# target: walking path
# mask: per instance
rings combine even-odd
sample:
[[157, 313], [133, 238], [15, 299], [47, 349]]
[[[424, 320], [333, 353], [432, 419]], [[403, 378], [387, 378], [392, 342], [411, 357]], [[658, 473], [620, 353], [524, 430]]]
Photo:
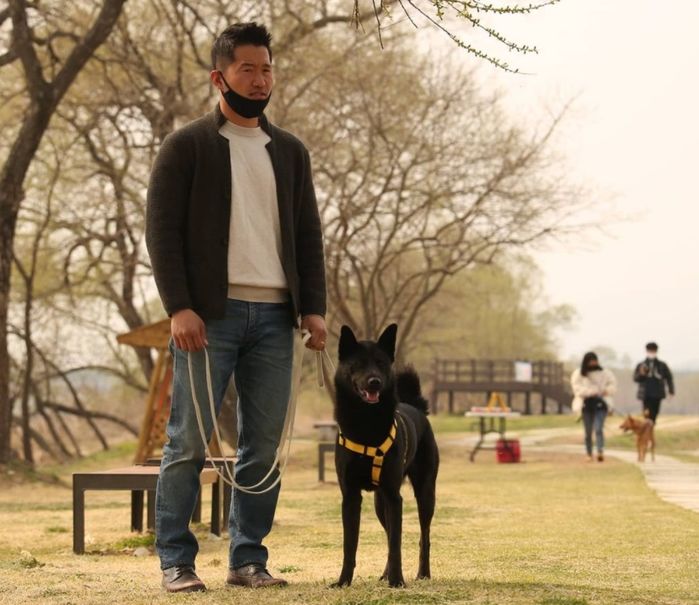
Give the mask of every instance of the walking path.
[[[666, 501], [699, 513], [699, 463], [684, 462], [667, 455], [656, 455], [654, 463], [650, 458], [650, 453], [646, 457], [646, 462], [638, 463], [636, 450], [606, 450], [604, 455], [616, 458], [639, 467], [643, 473], [649, 487], [655, 491], [659, 497]], [[518, 437], [524, 450], [528, 450], [571, 453], [581, 453], [581, 445], [563, 444], [547, 445], [543, 443], [555, 437], [579, 435], [581, 431], [580, 427], [570, 428], [540, 429], [520, 432]], [[457, 444], [473, 448], [478, 438], [474, 436], [461, 437], [447, 441], [453, 444]], [[681, 426], [692, 425], [699, 421], [695, 418], [686, 418], [663, 424], [664, 429], [674, 425]]]

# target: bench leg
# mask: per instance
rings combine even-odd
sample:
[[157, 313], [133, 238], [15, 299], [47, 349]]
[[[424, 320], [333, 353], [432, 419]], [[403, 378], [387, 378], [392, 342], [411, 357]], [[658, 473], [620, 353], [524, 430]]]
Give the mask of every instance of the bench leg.
[[131, 531], [143, 532], [143, 511], [144, 495], [142, 490], [131, 490]]
[[212, 484], [211, 520], [211, 533], [217, 536], [221, 535], [221, 481], [220, 479]]
[[318, 478], [319, 482], [325, 482], [325, 459], [324, 450], [321, 444], [318, 444]]
[[156, 492], [153, 490], [148, 490], [147, 495], [147, 529], [153, 531], [154, 531], [155, 527], [155, 510]]
[[84, 549], [85, 514], [84, 511], [84, 489], [77, 483], [75, 476], [73, 479], [73, 552], [76, 554], [84, 554]]
[[195, 506], [192, 517], [193, 522], [201, 522], [201, 486], [198, 491], [197, 498]]
[[223, 487], [223, 527], [228, 528], [229, 526], [230, 511], [232, 498], [232, 488], [229, 484], [224, 482]]

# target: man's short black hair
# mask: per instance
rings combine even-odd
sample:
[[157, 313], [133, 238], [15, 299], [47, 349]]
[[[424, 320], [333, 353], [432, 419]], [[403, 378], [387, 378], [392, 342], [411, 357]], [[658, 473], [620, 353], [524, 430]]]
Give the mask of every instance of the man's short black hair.
[[234, 53], [236, 47], [243, 45], [263, 46], [267, 48], [271, 60], [272, 56], [271, 45], [271, 35], [264, 25], [260, 25], [255, 22], [249, 22], [245, 23], [236, 23], [226, 28], [216, 39], [213, 44], [211, 54], [212, 68], [217, 69], [224, 67], [235, 60]]
[[650, 342], [646, 344], [646, 350], [649, 351], [653, 351], [657, 352], [658, 348], [658, 347], [657, 343], [653, 342]]

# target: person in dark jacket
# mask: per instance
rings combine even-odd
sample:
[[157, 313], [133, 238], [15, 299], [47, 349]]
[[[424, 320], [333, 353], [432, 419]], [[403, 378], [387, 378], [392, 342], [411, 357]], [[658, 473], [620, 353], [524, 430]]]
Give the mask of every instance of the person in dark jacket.
[[[295, 136], [271, 124], [263, 114], [274, 84], [270, 35], [263, 25], [246, 23], [229, 26], [213, 43], [211, 81], [221, 96], [213, 112], [166, 136], [154, 163], [147, 195], [146, 240], [157, 288], [172, 323], [170, 349], [174, 358], [171, 409], [156, 496], [156, 546], [163, 572], [162, 585], [169, 593], [206, 590], [194, 569], [198, 544], [188, 525], [195, 506], [205, 454], [194, 411], [196, 400], [201, 408], [207, 440], [213, 431], [208, 392], [212, 393], [217, 414], [232, 374], [238, 395], [238, 449], [234, 472], [237, 483], [266, 493], [252, 494], [234, 488], [229, 524], [231, 538], [227, 584], [254, 587], [287, 584], [267, 571], [268, 552], [262, 542], [272, 527], [279, 492], [278, 469], [274, 464], [290, 397], [294, 327], [301, 327], [311, 332], [307, 346], [318, 351], [325, 347], [326, 292], [321, 224], [313, 184], [308, 150]], [[210, 373], [203, 362], [204, 348], [211, 362]], [[190, 384], [189, 364], [196, 368]]]
[[672, 374], [667, 364], [657, 358], [658, 345], [654, 342], [649, 342], [646, 346], [646, 359], [636, 366], [633, 377], [634, 381], [638, 383], [638, 389], [637, 398], [643, 402], [643, 413], [655, 423], [660, 410], [661, 401], [666, 397], [666, 384], [670, 397], [674, 397], [675, 392]]

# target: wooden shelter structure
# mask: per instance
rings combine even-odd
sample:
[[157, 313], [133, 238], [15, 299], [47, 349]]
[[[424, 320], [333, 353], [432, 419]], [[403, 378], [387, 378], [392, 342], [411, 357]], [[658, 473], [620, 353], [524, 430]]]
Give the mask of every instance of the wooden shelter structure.
[[[134, 459], [135, 464], [144, 463], [154, 455], [155, 451], [161, 449], [165, 442], [166, 436], [166, 428], [170, 413], [170, 407], [172, 387], [173, 368], [172, 357], [167, 349], [170, 337], [170, 318], [155, 323], [139, 327], [127, 333], [117, 336], [117, 342], [135, 347], [155, 349], [157, 355], [155, 365], [150, 378], [147, 398], [139, 436], [138, 446]], [[214, 436], [210, 444], [212, 456], [221, 456], [221, 449]]]
[[[449, 413], [454, 413], [454, 396], [455, 392], [478, 393], [485, 393], [485, 402], [490, 401], [492, 394], [504, 394], [507, 399], [507, 407], [512, 408], [512, 395], [518, 393], [524, 393], [524, 414], [532, 414], [531, 397], [533, 393], [541, 396], [541, 412], [546, 415], [549, 398], [557, 403], [557, 413], [561, 413], [572, 397], [568, 391], [567, 380], [564, 370], [563, 363], [554, 361], [539, 361], [523, 362], [518, 360], [450, 359], [437, 358], [433, 362], [433, 378], [430, 405], [432, 413], [437, 413], [440, 393], [446, 392], [448, 396], [447, 407]], [[518, 372], [524, 368], [527, 372]]]

